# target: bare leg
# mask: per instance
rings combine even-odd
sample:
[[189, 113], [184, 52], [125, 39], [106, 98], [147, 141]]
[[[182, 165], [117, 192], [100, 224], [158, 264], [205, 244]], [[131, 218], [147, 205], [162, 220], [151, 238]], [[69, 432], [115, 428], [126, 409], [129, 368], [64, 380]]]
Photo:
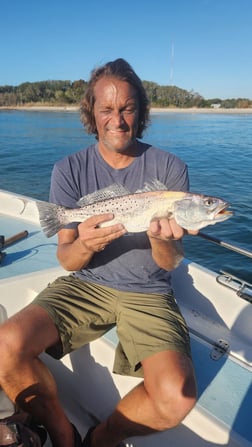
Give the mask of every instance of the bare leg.
[[[0, 384], [13, 402], [17, 402], [22, 409], [31, 413], [46, 427], [53, 442], [54, 447], [73, 447], [73, 430], [58, 400], [56, 385], [50, 372], [38, 357], [43, 350], [58, 341], [58, 332], [52, 321], [45, 311], [38, 306], [31, 305], [0, 326], [0, 349], [1, 355], [0, 378]], [[171, 351], [164, 351], [142, 361], [144, 372], [144, 382], [135, 388], [119, 402], [115, 411], [105, 422], [99, 425], [93, 433], [92, 439], [93, 447], [114, 447], [122, 440], [131, 436], [144, 435], [173, 427], [180, 423], [193, 406], [195, 401], [196, 389], [191, 361], [184, 355]]]
[[38, 306], [34, 305], [30, 305], [4, 323], [0, 328], [0, 349], [1, 355], [0, 378], [0, 383], [6, 393], [12, 401], [17, 403], [19, 407], [35, 416], [40, 423], [44, 425], [47, 429], [55, 447], [69, 447], [73, 446], [73, 432], [71, 424], [66, 417], [57, 397], [57, 390], [55, 382], [50, 372], [37, 356], [49, 346], [58, 341], [58, 332], [53, 322], [46, 312]]
[[126, 395], [119, 403], [114, 413], [109, 417], [107, 421], [99, 425], [92, 434], [92, 447], [114, 447], [122, 440], [132, 436], [143, 436], [154, 432], [168, 429], [174, 427], [179, 424], [194, 406], [196, 397], [196, 388], [193, 369], [191, 362], [185, 355], [172, 351], [165, 351], [148, 358], [142, 362], [144, 370], [144, 382], [139, 385]]

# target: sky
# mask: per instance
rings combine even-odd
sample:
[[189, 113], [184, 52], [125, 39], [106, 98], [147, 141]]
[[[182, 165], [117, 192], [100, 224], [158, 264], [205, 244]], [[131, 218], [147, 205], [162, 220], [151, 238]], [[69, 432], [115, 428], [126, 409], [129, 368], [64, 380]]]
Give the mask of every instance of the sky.
[[152, 81], [162, 85], [172, 85], [198, 93], [206, 99], [247, 98], [252, 99], [252, 0], [0, 0], [0, 85], [18, 85], [24, 82], [32, 82], [48, 80], [88, 80], [92, 69], [109, 61], [121, 57], [129, 62], [142, 80]]

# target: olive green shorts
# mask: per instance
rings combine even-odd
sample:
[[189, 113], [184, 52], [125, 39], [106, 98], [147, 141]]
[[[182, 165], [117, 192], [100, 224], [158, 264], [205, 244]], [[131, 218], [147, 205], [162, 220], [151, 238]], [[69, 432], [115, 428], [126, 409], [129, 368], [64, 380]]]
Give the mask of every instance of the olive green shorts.
[[150, 294], [119, 291], [99, 284], [85, 282], [74, 276], [70, 275], [58, 278], [39, 294], [33, 302], [44, 308], [56, 324], [60, 335], [61, 343], [57, 346], [50, 347], [47, 352], [55, 358], [60, 358], [64, 355], [104, 335], [107, 331], [116, 326], [119, 340], [115, 355], [114, 368], [115, 373], [134, 376], [143, 376], [141, 365], [142, 360], [156, 353], [166, 350], [171, 350], [186, 353], [190, 358], [190, 343], [188, 329], [184, 319], [171, 292], [166, 294]]

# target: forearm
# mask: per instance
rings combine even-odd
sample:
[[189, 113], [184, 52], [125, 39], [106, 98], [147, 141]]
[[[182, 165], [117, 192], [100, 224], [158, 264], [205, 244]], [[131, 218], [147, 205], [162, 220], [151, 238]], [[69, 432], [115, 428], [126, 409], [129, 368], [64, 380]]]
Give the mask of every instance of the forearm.
[[84, 246], [79, 237], [74, 240], [74, 242], [70, 243], [65, 243], [58, 246], [57, 253], [57, 257], [62, 267], [69, 271], [76, 271], [87, 266], [93, 256], [94, 252]]
[[152, 250], [152, 256], [154, 260], [159, 267], [169, 271], [175, 269], [179, 265], [183, 258], [184, 254], [181, 241], [173, 240], [164, 240], [149, 236], [149, 238]]
[[105, 228], [99, 228], [101, 223], [109, 221], [113, 219], [113, 214], [109, 213], [101, 215], [93, 216], [78, 225], [78, 228], [74, 229], [63, 229], [58, 232], [58, 245], [57, 256], [60, 263], [66, 270], [73, 271], [79, 270], [86, 267], [89, 263], [94, 254], [101, 251], [114, 240], [117, 239], [127, 232], [121, 224], [110, 225]]

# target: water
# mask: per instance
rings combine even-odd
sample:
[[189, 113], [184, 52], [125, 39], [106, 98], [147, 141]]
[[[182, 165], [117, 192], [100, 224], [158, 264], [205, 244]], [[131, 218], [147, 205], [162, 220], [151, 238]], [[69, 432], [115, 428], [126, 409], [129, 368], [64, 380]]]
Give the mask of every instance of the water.
[[[225, 222], [204, 229], [205, 233], [230, 243], [252, 251], [252, 114], [243, 115], [235, 114], [213, 114], [153, 113], [151, 121], [151, 125], [145, 135], [144, 140], [176, 154], [188, 164], [192, 191], [221, 197], [229, 201], [235, 214], [233, 218]], [[87, 136], [80, 122], [78, 112], [63, 112], [0, 111], [0, 153], [1, 161], [0, 188], [41, 199], [47, 201], [50, 182], [51, 171], [55, 161], [72, 152], [77, 151], [96, 141], [93, 136]], [[196, 237], [186, 236], [184, 242], [186, 256], [215, 271], [224, 270], [252, 283], [252, 260]]]

